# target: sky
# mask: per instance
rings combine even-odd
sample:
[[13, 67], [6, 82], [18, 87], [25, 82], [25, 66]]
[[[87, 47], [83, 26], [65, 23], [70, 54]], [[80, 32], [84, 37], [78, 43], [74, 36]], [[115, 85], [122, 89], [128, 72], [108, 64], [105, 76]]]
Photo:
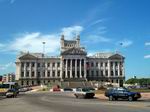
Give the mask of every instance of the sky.
[[63, 33], [65, 35], [65, 39], [74, 39], [76, 35], [80, 34], [81, 45], [86, 48], [88, 55], [92, 55], [98, 52], [118, 52], [125, 56], [125, 69], [126, 79], [131, 78], [135, 75], [139, 78], [145, 77], [146, 78], [150, 78], [150, 6], [150, 0], [0, 0], [0, 75], [11, 72], [15, 72], [15, 63], [17, 55], [22, 51], [25, 52], [43, 52], [43, 47], [42, 42], [45, 41], [45, 53], [51, 56], [60, 55], [60, 37]]

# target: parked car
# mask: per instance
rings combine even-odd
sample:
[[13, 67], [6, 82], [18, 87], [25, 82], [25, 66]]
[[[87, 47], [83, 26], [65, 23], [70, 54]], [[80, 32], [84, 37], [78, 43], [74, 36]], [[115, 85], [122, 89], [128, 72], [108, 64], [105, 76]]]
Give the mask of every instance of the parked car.
[[128, 89], [124, 88], [109, 88], [111, 89], [107, 89], [105, 92], [105, 96], [109, 98], [110, 101], [117, 100], [120, 98], [123, 99], [128, 99], [130, 101], [136, 100], [140, 98], [141, 98], [141, 94], [138, 92], [130, 92]]
[[95, 91], [95, 88], [91, 87], [86, 87], [89, 89], [93, 91]]
[[59, 85], [55, 85], [52, 89], [54, 91], [61, 91], [60, 86]]
[[71, 88], [65, 88], [62, 90], [67, 91], [73, 91], [73, 89]]
[[17, 97], [18, 92], [17, 94], [18, 91], [15, 89], [9, 89], [6, 94], [7, 99], [9, 97]]
[[95, 96], [95, 92], [91, 90], [88, 88], [76, 88], [76, 90], [74, 94], [76, 98], [93, 98]]

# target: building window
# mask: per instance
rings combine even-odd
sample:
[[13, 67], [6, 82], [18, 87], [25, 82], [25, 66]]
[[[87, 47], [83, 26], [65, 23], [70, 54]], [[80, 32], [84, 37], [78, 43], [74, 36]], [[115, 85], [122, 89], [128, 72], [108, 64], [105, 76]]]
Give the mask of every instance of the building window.
[[111, 70], [111, 76], [115, 75], [114, 74], [113, 70], [112, 72]]
[[108, 75], [108, 71], [106, 69], [105, 74], [107, 77]]
[[40, 77], [40, 72], [38, 72], [38, 77]]
[[53, 71], [52, 74], [53, 77], [55, 77], [55, 71]]
[[94, 63], [92, 61], [91, 63], [91, 67], [94, 67]]
[[96, 71], [96, 75], [98, 78], [99, 74], [99, 71]]
[[118, 71], [115, 71], [115, 75], [118, 76]]
[[120, 76], [122, 76], [122, 71], [120, 71]]
[[55, 63], [53, 63], [52, 66], [55, 67]]
[[40, 67], [40, 63], [38, 63], [38, 67]]
[[32, 64], [32, 67], [36, 66], [35, 65], [34, 61]]
[[32, 73], [32, 77], [34, 77], [34, 70]]
[[105, 67], [109, 66], [108, 65], [107, 61], [105, 64]]
[[60, 77], [60, 71], [58, 71], [57, 76]]
[[49, 78], [50, 76], [50, 72], [49, 70], [47, 75], [48, 75]]
[[21, 81], [21, 85], [24, 85], [24, 81]]
[[96, 62], [96, 67], [98, 67], [98, 62]]
[[28, 63], [27, 61], [26, 66], [29, 67], [29, 62]]
[[26, 76], [27, 77], [29, 77], [29, 71], [25, 72], [27, 73]]
[[24, 77], [24, 72], [21, 72], [21, 77]]
[[29, 85], [29, 81], [28, 82], [27, 80], [26, 85]]
[[118, 65], [118, 63], [116, 61], [115, 64], [116, 68]]
[[60, 62], [58, 62], [57, 65], [57, 67], [60, 67]]
[[91, 71], [91, 75], [94, 76], [94, 71]]
[[116, 79], [116, 83], [118, 83], [118, 79]]
[[24, 67], [24, 63], [22, 61], [21, 66], [22, 67]]
[[103, 71], [101, 71], [101, 76], [103, 76]]
[[32, 81], [32, 85], [34, 85], [34, 81]]
[[50, 67], [50, 63], [47, 63], [47, 66]]

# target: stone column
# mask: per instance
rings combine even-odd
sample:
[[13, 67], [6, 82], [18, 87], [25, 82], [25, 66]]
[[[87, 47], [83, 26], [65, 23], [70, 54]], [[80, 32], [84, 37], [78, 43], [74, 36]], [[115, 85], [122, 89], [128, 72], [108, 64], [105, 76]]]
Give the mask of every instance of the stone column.
[[82, 64], [81, 66], [82, 59], [80, 59], [80, 78], [82, 78]]
[[45, 78], [49, 77], [47, 75], [48, 71], [47, 67], [48, 69], [48, 63], [46, 61], [45, 66]]
[[84, 78], [86, 78], [86, 59], [84, 59]]
[[67, 69], [68, 65], [68, 59], [66, 59], [66, 66], [65, 70], [66, 70], [65, 74], [65, 78], [68, 78], [68, 67]]
[[29, 65], [29, 78], [31, 78], [32, 70], [32, 62], [30, 62]]
[[113, 62], [113, 76], [115, 76], [115, 62]]
[[75, 59], [75, 78], [77, 78], [77, 59]]
[[26, 73], [27, 71], [26, 67], [27, 65], [25, 61], [24, 63], [24, 77], [26, 77]]
[[104, 61], [103, 64], [103, 76], [107, 75], [105, 74], [106, 72], [106, 65]]
[[118, 68], [117, 66], [118, 70], [118, 76], [120, 76], [120, 62], [118, 62]]
[[35, 67], [34, 76], [37, 77], [37, 62], [35, 62]]
[[108, 77], [110, 77], [111, 71], [110, 60], [108, 60]]
[[72, 59], [70, 59], [70, 78], [72, 78]]

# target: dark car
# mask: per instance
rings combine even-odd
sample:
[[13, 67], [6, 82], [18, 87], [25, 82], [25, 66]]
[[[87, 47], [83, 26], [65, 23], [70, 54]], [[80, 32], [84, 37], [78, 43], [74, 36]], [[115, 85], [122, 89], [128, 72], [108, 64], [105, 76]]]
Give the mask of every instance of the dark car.
[[109, 98], [110, 101], [114, 100], [123, 99], [128, 99], [129, 101], [138, 100], [136, 99], [141, 98], [141, 94], [138, 92], [130, 92], [128, 89], [124, 88], [109, 88], [111, 89], [107, 89], [105, 92], [105, 96]]
[[71, 88], [65, 88], [62, 90], [67, 91], [73, 91], [73, 89]]
[[76, 88], [76, 92], [74, 94], [76, 98], [93, 98], [95, 96], [95, 92], [91, 90], [88, 88]]

